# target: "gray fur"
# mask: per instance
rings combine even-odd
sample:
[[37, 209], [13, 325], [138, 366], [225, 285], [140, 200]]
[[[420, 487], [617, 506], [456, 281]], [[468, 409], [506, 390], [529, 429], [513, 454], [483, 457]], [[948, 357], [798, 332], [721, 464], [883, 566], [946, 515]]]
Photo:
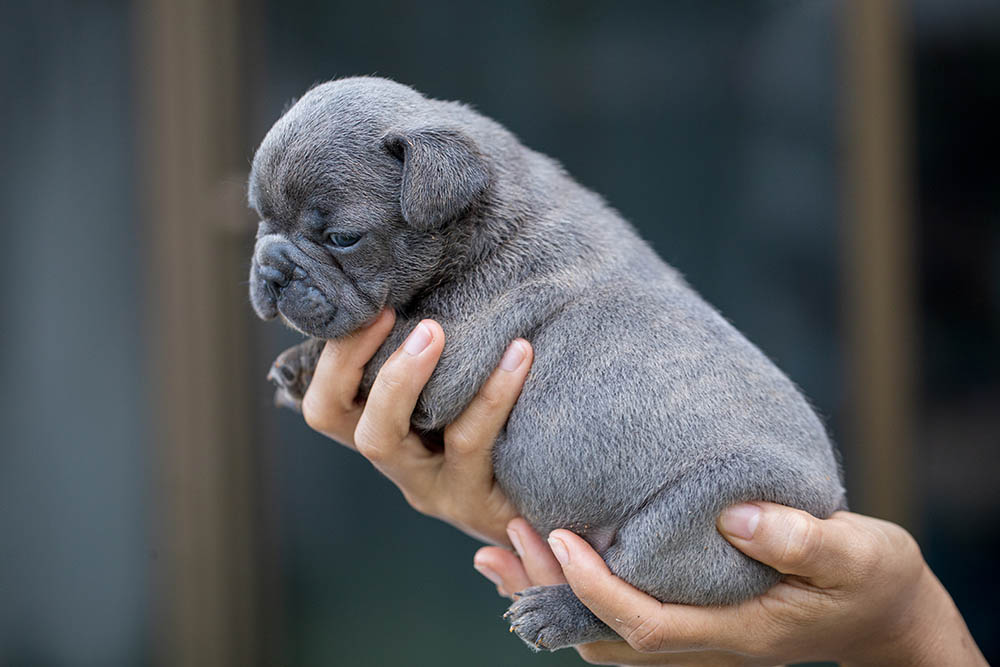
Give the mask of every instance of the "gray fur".
[[[428, 99], [406, 86], [379, 78], [349, 78], [314, 87], [274, 125], [256, 154], [250, 179], [250, 201], [262, 217], [251, 273], [251, 299], [261, 318], [280, 316], [299, 330], [320, 340], [347, 335], [388, 306], [398, 312], [394, 331], [365, 371], [363, 396], [380, 366], [422, 317], [435, 318], [447, 333], [446, 349], [418, 404], [413, 424], [427, 431], [439, 430], [458, 415], [496, 365], [509, 341], [521, 335], [533, 343], [536, 361], [494, 452], [495, 476], [522, 513], [543, 536], [556, 527], [571, 528], [595, 544], [615, 574], [664, 601], [709, 605], [730, 604], [762, 593], [780, 578], [776, 572], [733, 549], [715, 530], [716, 516], [727, 505], [756, 498], [795, 506], [825, 518], [846, 503], [838, 466], [823, 425], [791, 382], [656, 255], [600, 197], [574, 182], [555, 161], [527, 148], [504, 128], [461, 104]], [[530, 591], [510, 608], [514, 627], [528, 644], [555, 648], [615, 636], [562, 587]], [[349, 250], [324, 247], [320, 235], [327, 229], [365, 234]]]

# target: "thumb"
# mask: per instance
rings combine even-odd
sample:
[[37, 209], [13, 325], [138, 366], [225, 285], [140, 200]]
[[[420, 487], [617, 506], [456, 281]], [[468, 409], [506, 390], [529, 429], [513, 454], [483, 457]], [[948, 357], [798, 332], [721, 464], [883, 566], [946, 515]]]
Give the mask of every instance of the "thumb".
[[757, 502], [732, 506], [722, 512], [717, 523], [720, 533], [735, 547], [752, 558], [770, 566], [782, 573], [804, 577], [823, 588], [835, 586], [843, 581], [847, 564], [852, 562], [853, 539], [839, 522], [819, 519], [806, 512], [772, 503]]

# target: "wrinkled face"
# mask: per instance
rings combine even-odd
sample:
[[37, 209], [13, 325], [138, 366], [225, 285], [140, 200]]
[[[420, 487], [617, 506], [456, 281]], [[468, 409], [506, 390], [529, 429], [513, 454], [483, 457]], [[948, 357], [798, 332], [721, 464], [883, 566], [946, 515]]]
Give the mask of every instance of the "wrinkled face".
[[386, 102], [384, 90], [368, 96], [348, 80], [315, 88], [285, 114], [268, 133], [254, 158], [249, 187], [250, 204], [261, 217], [250, 274], [250, 297], [256, 313], [265, 320], [280, 317], [299, 331], [316, 338], [337, 338], [359, 328], [386, 306], [398, 307], [431, 279], [444, 254], [444, 245], [434, 230], [406, 219], [402, 194], [406, 156], [398, 137], [387, 139], [400, 104], [420, 95], [402, 86], [390, 91], [394, 97]]

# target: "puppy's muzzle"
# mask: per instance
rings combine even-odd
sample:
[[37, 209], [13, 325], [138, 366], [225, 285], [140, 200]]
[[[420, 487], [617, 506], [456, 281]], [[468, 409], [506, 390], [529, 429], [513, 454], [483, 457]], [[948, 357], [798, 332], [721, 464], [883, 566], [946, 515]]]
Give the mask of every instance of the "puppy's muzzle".
[[299, 317], [321, 317], [330, 306], [325, 297], [314, 287], [306, 288], [308, 276], [307, 272], [291, 258], [297, 256], [296, 247], [279, 235], [273, 234], [258, 238], [251, 268], [250, 292], [251, 302], [259, 317], [268, 321], [279, 315], [279, 301], [286, 302], [286, 307], [291, 307]]
[[283, 243], [271, 243], [264, 246], [258, 254], [257, 259], [258, 263], [257, 276], [263, 281], [266, 288], [273, 298], [277, 300], [282, 290], [294, 279], [303, 280], [306, 276], [304, 271], [289, 259], [287, 249]]

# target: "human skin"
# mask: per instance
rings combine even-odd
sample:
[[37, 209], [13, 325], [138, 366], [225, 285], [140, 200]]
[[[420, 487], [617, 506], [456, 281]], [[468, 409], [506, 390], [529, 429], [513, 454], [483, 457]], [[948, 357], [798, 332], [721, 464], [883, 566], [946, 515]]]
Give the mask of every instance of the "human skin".
[[358, 451], [398, 486], [407, 500], [418, 511], [439, 518], [480, 539], [503, 546], [482, 547], [475, 555], [474, 567], [508, 597], [529, 586], [568, 583], [586, 606], [626, 639], [620, 642], [596, 642], [575, 647], [586, 661], [597, 664], [650, 665], [766, 665], [807, 660], [837, 660], [846, 665], [986, 665], [951, 598], [923, 560], [916, 542], [904, 529], [885, 521], [843, 511], [824, 521], [798, 510], [764, 502], [735, 506], [722, 514], [717, 524], [722, 535], [739, 550], [786, 575], [780, 583], [762, 595], [739, 605], [709, 608], [662, 603], [615, 577], [598, 554], [582, 539], [568, 530], [554, 530], [545, 542], [517, 513], [492, 476], [491, 448], [519, 394], [532, 362], [532, 347], [524, 340], [512, 341], [502, 361], [464, 412], [444, 430], [444, 451], [428, 447], [410, 427], [410, 414], [444, 347], [444, 332], [436, 322], [424, 319], [383, 366], [364, 404], [356, 400], [364, 367], [392, 330], [394, 315], [387, 310], [366, 327], [347, 338], [327, 342], [302, 406], [310, 427]]

